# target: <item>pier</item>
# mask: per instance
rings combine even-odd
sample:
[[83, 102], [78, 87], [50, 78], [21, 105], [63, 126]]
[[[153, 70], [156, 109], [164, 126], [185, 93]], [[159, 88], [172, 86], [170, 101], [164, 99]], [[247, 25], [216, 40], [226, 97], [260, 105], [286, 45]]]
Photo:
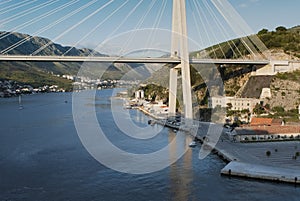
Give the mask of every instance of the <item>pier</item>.
[[[229, 163], [219, 172], [223, 175], [242, 177], [263, 180], [300, 184], [300, 142], [298, 141], [263, 142], [253, 143], [241, 143], [232, 141], [225, 132], [225, 128], [221, 128], [223, 125], [213, 124], [206, 122], [201, 122], [197, 121], [198, 129], [195, 139], [196, 140], [201, 142], [203, 147], [206, 147], [222, 159]], [[168, 127], [172, 129], [177, 129], [189, 133], [189, 129], [182, 125], [178, 126], [178, 125], [169, 124], [167, 120], [163, 120], [140, 108], [139, 109], [143, 112], [153, 118], [155, 123]], [[213, 141], [206, 135], [210, 125], [223, 131], [215, 146]]]
[[[194, 120], [192, 127], [185, 125], [184, 120], [182, 122], [178, 122], [173, 119], [169, 119], [165, 116], [160, 116], [150, 112], [139, 106], [139, 110], [153, 118], [151, 124], [159, 124], [163, 126], [182, 131], [193, 136], [195, 140], [201, 142], [202, 146], [201, 148], [207, 151], [218, 155], [223, 160], [227, 162], [227, 165], [219, 173], [223, 175], [249, 178], [254, 179], [297, 184], [300, 184], [300, 140], [295, 140], [291, 141], [287, 140], [273, 141], [260, 141], [248, 143], [243, 143], [233, 138], [227, 133], [228, 129], [223, 127], [223, 125], [209, 122], [202, 122]], [[298, 133], [294, 133], [296, 135], [300, 135]], [[208, 134], [209, 129], [210, 133]]]
[[[300, 150], [300, 142], [298, 141], [265, 142], [257, 143], [246, 143], [234, 142], [223, 132], [215, 147], [209, 141], [202, 140], [204, 146], [208, 146], [218, 155], [228, 163], [221, 171], [222, 175], [234, 176], [274, 181], [300, 184], [300, 160], [299, 156]], [[206, 130], [203, 126], [198, 130], [197, 137], [199, 140], [203, 139]]]
[[223, 174], [231, 176], [235, 176], [251, 178], [258, 179], [269, 180], [279, 182], [285, 182], [298, 184], [300, 183], [299, 178], [300, 180], [300, 171], [296, 169], [292, 169], [273, 166], [260, 165], [256, 164], [246, 163], [234, 161], [232, 161], [225, 167], [221, 170], [221, 174]]

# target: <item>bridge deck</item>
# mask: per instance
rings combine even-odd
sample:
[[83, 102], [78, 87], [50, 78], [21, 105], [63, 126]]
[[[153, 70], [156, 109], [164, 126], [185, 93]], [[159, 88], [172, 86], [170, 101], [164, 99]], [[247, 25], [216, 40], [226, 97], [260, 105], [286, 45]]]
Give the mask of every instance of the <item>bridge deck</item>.
[[[80, 56], [34, 56], [12, 55], [0, 55], [0, 61], [11, 61], [44, 62], [89, 62], [112, 63], [160, 63], [177, 64], [181, 63], [180, 58], [151, 58], [153, 57], [142, 58], [108, 57], [96, 57], [84, 56], [86, 57]], [[239, 64], [252, 65], [250, 64], [257, 65], [266, 65], [271, 62], [267, 60], [251, 60], [229, 59], [190, 59], [190, 63], [193, 64]]]

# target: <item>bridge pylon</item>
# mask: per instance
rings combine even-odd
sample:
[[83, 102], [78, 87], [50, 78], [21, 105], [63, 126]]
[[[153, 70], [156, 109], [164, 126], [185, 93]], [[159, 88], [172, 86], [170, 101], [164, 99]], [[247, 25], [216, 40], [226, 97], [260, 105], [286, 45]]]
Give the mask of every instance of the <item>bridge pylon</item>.
[[190, 67], [189, 59], [188, 42], [187, 30], [186, 11], [186, 4], [185, 0], [173, 0], [173, 9], [172, 24], [171, 53], [171, 57], [180, 57], [180, 63], [170, 70], [169, 91], [169, 115], [171, 116], [175, 115], [176, 111], [177, 87], [178, 69], [181, 69], [182, 80], [183, 102], [184, 115], [185, 119], [193, 119], [192, 102], [191, 90]]

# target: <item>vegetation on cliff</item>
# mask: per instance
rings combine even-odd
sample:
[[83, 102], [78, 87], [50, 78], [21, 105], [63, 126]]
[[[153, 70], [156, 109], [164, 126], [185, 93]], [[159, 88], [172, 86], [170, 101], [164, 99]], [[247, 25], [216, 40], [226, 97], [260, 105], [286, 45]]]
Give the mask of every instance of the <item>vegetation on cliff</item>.
[[268, 31], [267, 29], [263, 29], [257, 33], [258, 36], [264, 43], [269, 49], [280, 49], [284, 50], [284, 52], [292, 56], [294, 56], [300, 58], [300, 26], [297, 26], [290, 29], [288, 29], [282, 26], [278, 26], [275, 31]]

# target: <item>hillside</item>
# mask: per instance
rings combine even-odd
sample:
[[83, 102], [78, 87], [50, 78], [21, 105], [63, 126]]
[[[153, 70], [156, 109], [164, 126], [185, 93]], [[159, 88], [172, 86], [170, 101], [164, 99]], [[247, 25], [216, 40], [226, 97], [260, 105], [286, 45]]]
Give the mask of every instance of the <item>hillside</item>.
[[[300, 77], [294, 73], [277, 75], [276, 77], [272, 76], [251, 77], [251, 73], [264, 66], [251, 66], [227, 65], [223, 67], [211, 64], [209, 65], [192, 65], [191, 70], [192, 86], [197, 98], [199, 104], [203, 106], [207, 105], [207, 97], [210, 95], [222, 94], [222, 90], [226, 96], [232, 96], [237, 95], [241, 97], [259, 98], [262, 88], [271, 87], [273, 99], [268, 102], [273, 108], [278, 104], [290, 108], [294, 108], [296, 104], [300, 104], [300, 100], [295, 96], [298, 95], [300, 90], [299, 85], [292, 83], [299, 83]], [[275, 31], [269, 31], [265, 29], [261, 30], [257, 35], [267, 47], [272, 54], [273, 59], [288, 59], [292, 57], [300, 59], [300, 26], [299, 26], [288, 29], [279, 26]], [[213, 46], [201, 51], [192, 52], [189, 57], [199, 57], [224, 58], [238, 58], [242, 56], [235, 53], [238, 48], [240, 52], [247, 54], [247, 51], [239, 38]], [[155, 83], [158, 79], [164, 86], [168, 86], [168, 67], [156, 73], [148, 83]], [[224, 83], [224, 89], [218, 82], [219, 74]], [[213, 86], [213, 90], [208, 90], [207, 85]], [[229, 47], [229, 42], [236, 45]], [[213, 83], [208, 80], [213, 80], [218, 81]], [[294, 89], [290, 90], [289, 83]], [[278, 92], [284, 89], [284, 93], [280, 93]], [[286, 97], [294, 97], [292, 101], [291, 99]], [[276, 99], [280, 99], [279, 103]]]
[[288, 29], [282, 26], [278, 27], [277, 27], [275, 31], [269, 31], [266, 29], [262, 29], [262, 30], [258, 32], [258, 36], [265, 44], [269, 49], [279, 49], [283, 50], [286, 54], [299, 58], [300, 58], [300, 26], [298, 26]]
[[[270, 31], [266, 29], [263, 29], [256, 34], [260, 40], [264, 43], [267, 48], [272, 51], [277, 50], [281, 50], [290, 56], [300, 58], [300, 26], [296, 26], [292, 28], [288, 29], [282, 26], [278, 26], [275, 31]], [[201, 57], [218, 58], [235, 59], [247, 56], [249, 52], [245, 47], [240, 37], [239, 38], [228, 41], [209, 47], [204, 50], [192, 52], [190, 57]], [[251, 38], [254, 36], [249, 36], [247, 37]]]
[[[232, 96], [237, 94], [243, 97], [259, 97], [258, 93], [260, 92], [262, 87], [269, 87], [272, 79], [272, 77], [266, 78], [267, 79], [256, 77], [258, 78], [251, 78], [251, 72], [256, 69], [257, 69], [263, 66], [249, 66], [245, 68], [245, 66], [234, 65], [230, 66], [227, 65], [225, 69], [220, 69], [219, 71], [224, 81], [225, 89], [225, 94], [228, 96]], [[270, 51], [273, 59], [290, 59], [291, 57], [294, 59], [300, 59], [300, 26], [297, 26], [290, 29], [281, 26], [277, 27], [275, 31], [268, 31], [267, 29], [263, 29], [259, 31], [257, 35], [262, 41]], [[239, 55], [235, 52], [241, 52], [248, 53], [242, 44], [241, 39], [233, 39], [235, 40], [225, 42], [206, 49], [204, 52], [208, 52], [209, 57], [216, 58], [225, 58], [229, 59], [234, 58], [238, 58], [242, 55]], [[191, 56], [198, 56], [202, 51], [192, 52]], [[240, 91], [242, 86], [244, 86], [249, 79], [249, 81], [246, 86]], [[227, 44], [235, 44], [235, 46], [228, 47], [230, 46]], [[239, 51], [235, 50], [239, 49]], [[292, 79], [292, 77], [288, 79]]]
[[241, 97], [244, 98], [254, 98], [259, 99], [263, 88], [269, 88], [271, 83], [273, 79], [273, 76], [251, 76], [245, 85], [244, 89], [241, 93]]
[[[2, 39], [0, 41], [0, 50], [4, 50], [9, 47], [13, 45], [22, 41], [22, 44], [21, 44], [10, 51], [6, 53], [8, 54], [19, 55], [29, 55], [45, 45], [47, 45], [47, 47], [46, 47], [37, 53], [36, 55], [48, 55], [46, 56], [55, 55], [62, 55], [70, 49], [72, 47], [65, 46], [67, 47], [61, 46], [63, 45], [53, 43], [51, 40], [44, 38], [35, 36], [31, 36], [27, 34], [25, 34], [14, 32], [0, 32], [0, 35]], [[90, 49], [85, 49], [87, 48], [81, 49], [73, 48], [65, 55], [68, 56], [87, 56], [91, 54], [92, 53], [96, 55], [97, 56], [106, 56]]]
[[[29, 84], [35, 87], [55, 84], [61, 87], [71, 87], [71, 82], [53, 75], [61, 75], [65, 74], [70, 75], [76, 75], [82, 64], [83, 63], [53, 62], [0, 62], [0, 79], [13, 80], [25, 84]], [[69, 52], [68, 50], [72, 47], [67, 47], [54, 43], [48, 39], [34, 36], [34, 37], [26, 34], [18, 33], [0, 32], [1, 39], [0, 42], [0, 50], [2, 51], [19, 42], [20, 41], [25, 41], [18, 46], [7, 53], [7, 54], [18, 55], [29, 55], [40, 48], [47, 44], [50, 44], [35, 55], [62, 55], [67, 52], [66, 56], [89, 56], [91, 53], [96, 56], [107, 56], [93, 50], [85, 48], [83, 49], [72, 48]], [[108, 69], [103, 73], [102, 79], [120, 79], [122, 76], [136, 67], [140, 67], [142, 65], [134, 65], [120, 64], [116, 65], [110, 64], [98, 64], [93, 66], [89, 75], [92, 76], [98, 75], [97, 79], [103, 72], [103, 68]], [[136, 78], [140, 77], [136, 74], [134, 74]]]
[[270, 106], [272, 108], [279, 106], [284, 108], [287, 112], [289, 110], [296, 109], [300, 104], [300, 70], [298, 70], [293, 72], [287, 73], [282, 73], [275, 75], [270, 85], [271, 90], [272, 94], [272, 98], [266, 101]]

